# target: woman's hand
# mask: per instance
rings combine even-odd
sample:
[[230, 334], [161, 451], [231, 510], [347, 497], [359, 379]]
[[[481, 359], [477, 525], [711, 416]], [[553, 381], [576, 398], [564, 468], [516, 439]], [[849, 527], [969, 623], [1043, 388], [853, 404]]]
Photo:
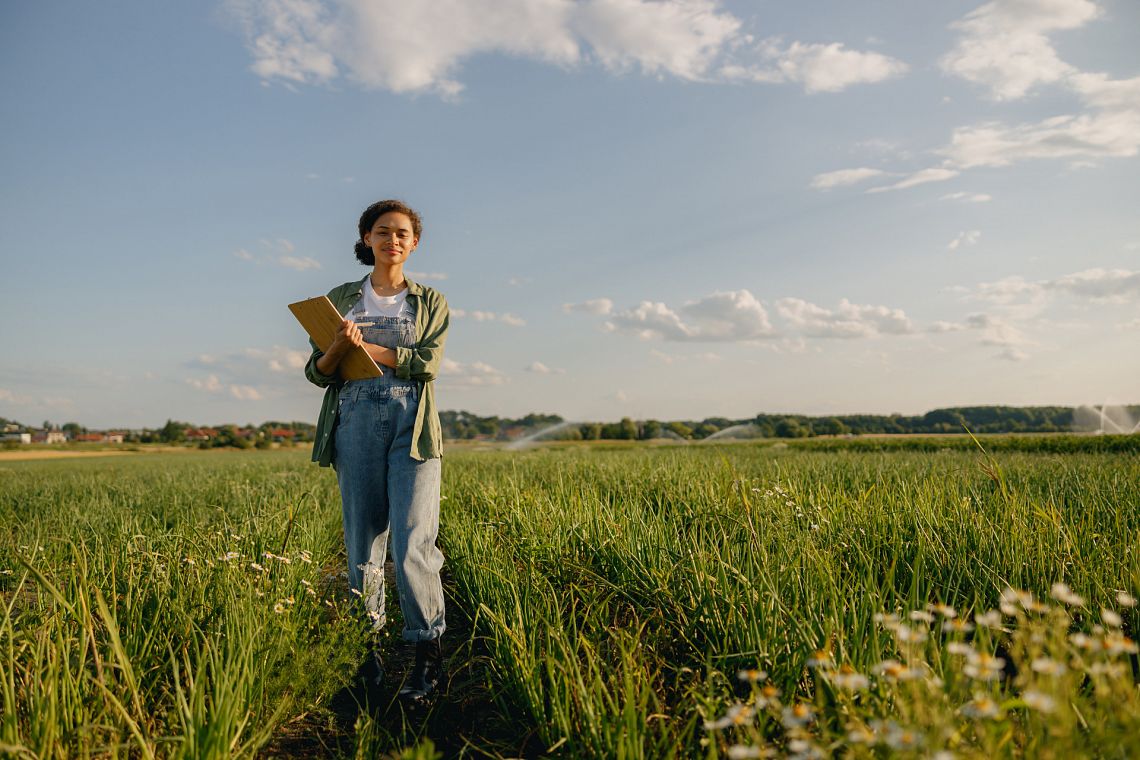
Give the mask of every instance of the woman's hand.
[[322, 356], [317, 361], [317, 368], [322, 374], [333, 375], [342, 358], [354, 347], [364, 345], [363, 337], [358, 327], [353, 321], [345, 319], [341, 323], [332, 343]]
[[326, 353], [331, 353], [335, 354], [339, 357], [343, 357], [353, 347], [362, 345], [364, 341], [361, 331], [354, 321], [346, 319], [342, 321], [333, 342]]

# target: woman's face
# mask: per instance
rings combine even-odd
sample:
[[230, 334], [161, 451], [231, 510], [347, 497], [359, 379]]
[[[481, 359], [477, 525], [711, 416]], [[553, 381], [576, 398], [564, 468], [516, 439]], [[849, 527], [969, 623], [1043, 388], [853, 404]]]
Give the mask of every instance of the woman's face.
[[403, 263], [418, 244], [418, 240], [415, 236], [411, 219], [404, 213], [393, 211], [379, 216], [371, 228], [363, 237], [363, 242], [372, 249], [377, 266]]

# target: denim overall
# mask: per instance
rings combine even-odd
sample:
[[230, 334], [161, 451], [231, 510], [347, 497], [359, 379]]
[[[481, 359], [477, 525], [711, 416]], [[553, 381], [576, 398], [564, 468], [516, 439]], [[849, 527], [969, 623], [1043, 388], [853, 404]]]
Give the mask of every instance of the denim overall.
[[[382, 366], [383, 376], [345, 382], [339, 393], [338, 419], [335, 434], [336, 470], [340, 489], [350, 588], [361, 596], [373, 629], [379, 631], [385, 623], [384, 561], [390, 533], [399, 600], [405, 624], [402, 638], [413, 641], [432, 640], [444, 633], [444, 601], [439, 573], [445, 557], [436, 545], [440, 499], [440, 458], [418, 461], [411, 456], [412, 435], [422, 383], [397, 378], [392, 368]], [[389, 348], [415, 347], [415, 317], [364, 316], [362, 298], [348, 317], [359, 324], [364, 341]]]

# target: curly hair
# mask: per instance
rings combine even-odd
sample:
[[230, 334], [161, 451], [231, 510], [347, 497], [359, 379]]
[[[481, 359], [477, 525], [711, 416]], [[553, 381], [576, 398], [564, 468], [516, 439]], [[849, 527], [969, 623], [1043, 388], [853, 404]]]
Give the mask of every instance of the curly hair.
[[366, 233], [370, 231], [378, 218], [386, 213], [397, 212], [404, 214], [411, 220], [414, 235], [417, 240], [422, 236], [422, 221], [420, 215], [404, 202], [393, 199], [378, 201], [366, 208], [360, 217], [358, 225], [359, 238], [355, 244], [354, 251], [357, 259], [364, 265], [371, 266], [375, 265], [375, 258], [372, 249], [364, 243], [363, 238]]

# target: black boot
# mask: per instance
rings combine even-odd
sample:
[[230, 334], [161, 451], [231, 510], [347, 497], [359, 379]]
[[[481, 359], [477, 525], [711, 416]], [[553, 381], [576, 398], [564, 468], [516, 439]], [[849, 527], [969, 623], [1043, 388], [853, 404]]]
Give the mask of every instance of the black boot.
[[441, 645], [441, 639], [438, 637], [432, 640], [416, 642], [415, 662], [404, 686], [400, 691], [400, 698], [418, 703], [426, 701], [435, 695], [444, 676], [444, 669]]
[[368, 695], [380, 694], [383, 688], [385, 673], [382, 657], [378, 646], [374, 646], [368, 653], [357, 674], [357, 678], [363, 685]]

